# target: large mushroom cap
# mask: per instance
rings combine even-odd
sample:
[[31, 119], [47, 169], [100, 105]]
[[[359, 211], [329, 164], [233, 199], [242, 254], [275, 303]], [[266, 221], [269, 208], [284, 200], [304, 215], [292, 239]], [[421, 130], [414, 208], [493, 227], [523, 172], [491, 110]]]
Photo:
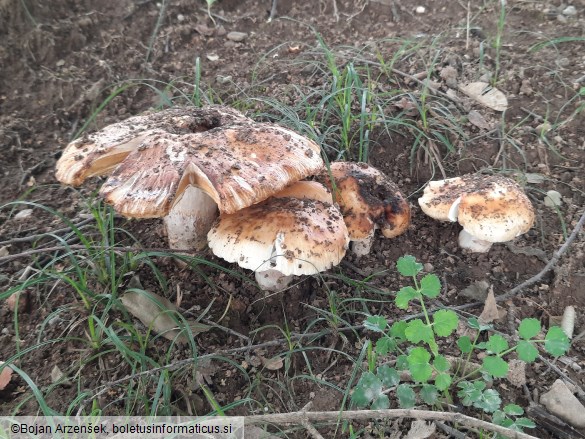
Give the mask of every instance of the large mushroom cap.
[[308, 275], [318, 273], [338, 264], [345, 254], [348, 242], [347, 230], [341, 215], [335, 206], [316, 200], [286, 197], [282, 198], [272, 198], [234, 213], [221, 215], [208, 234], [209, 246], [215, 255], [245, 268], [260, 272], [275, 270], [285, 275]]
[[179, 196], [183, 188], [190, 184], [200, 188], [214, 200], [222, 213], [232, 213], [263, 200], [282, 189], [289, 184], [319, 171], [323, 164], [317, 144], [287, 129], [275, 125], [258, 123], [233, 127], [228, 126], [201, 133], [180, 135], [166, 133], [151, 135], [115, 169], [102, 187], [100, 194], [123, 215], [135, 217], [159, 217], [167, 214], [175, 196]]
[[339, 205], [352, 240], [360, 240], [370, 237], [376, 227], [380, 229], [385, 237], [392, 238], [405, 232], [410, 224], [410, 207], [395, 184], [377, 169], [364, 163], [346, 162], [332, 162], [330, 168], [332, 177], [335, 183], [334, 189], [329, 174], [324, 171], [318, 179], [334, 192], [334, 198]]
[[123, 121], [109, 125], [98, 131], [90, 134], [86, 134], [70, 143], [63, 152], [56, 166], [56, 178], [62, 183], [77, 186], [81, 184], [88, 178], [93, 176], [106, 175], [125, 159], [128, 154], [138, 148], [146, 138], [155, 133], [169, 133], [177, 135], [205, 131], [222, 126], [246, 123], [253, 123], [253, 121], [234, 109], [222, 106], [209, 106], [204, 108], [186, 107], [172, 108], [157, 112], [151, 112], [129, 118]]
[[112, 173], [99, 192], [119, 212], [128, 217], [162, 217], [168, 214], [175, 200], [180, 199], [184, 189], [190, 185], [198, 187], [210, 196], [222, 212], [231, 213], [265, 199], [289, 184], [320, 171], [323, 165], [319, 145], [285, 128], [270, 124], [257, 124], [234, 110], [223, 107], [207, 107], [202, 109], [172, 109], [146, 116], [139, 116], [111, 126], [69, 145], [57, 165], [57, 178], [68, 184], [79, 184], [89, 176]]

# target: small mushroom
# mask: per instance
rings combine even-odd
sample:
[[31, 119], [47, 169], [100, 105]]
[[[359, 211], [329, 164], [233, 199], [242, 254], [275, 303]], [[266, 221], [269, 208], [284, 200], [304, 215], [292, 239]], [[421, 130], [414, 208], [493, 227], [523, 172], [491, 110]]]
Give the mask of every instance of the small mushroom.
[[206, 245], [206, 235], [218, 212], [231, 213], [265, 199], [292, 183], [320, 171], [323, 165], [319, 145], [285, 128], [271, 124], [256, 123], [232, 109], [219, 106], [199, 108], [170, 109], [144, 116], [137, 116], [77, 140], [67, 147], [57, 165], [57, 178], [65, 184], [79, 185], [89, 176], [110, 174], [99, 194], [120, 213], [126, 217], [147, 218], [164, 217], [170, 248], [200, 250]]
[[473, 252], [487, 252], [495, 242], [507, 242], [526, 232], [533, 226], [535, 215], [532, 204], [522, 189], [514, 180], [498, 175], [469, 174], [462, 176], [439, 181], [430, 182], [424, 190], [423, 195], [418, 201], [423, 211], [433, 218], [443, 221], [458, 221], [463, 228], [460, 233], [458, 242], [460, 246]]
[[331, 202], [331, 195], [320, 183], [303, 181], [295, 183], [269, 199], [232, 214], [222, 214], [214, 224], [208, 235], [209, 246], [215, 255], [244, 268], [255, 271], [255, 277], [261, 289], [269, 291], [280, 291], [288, 285], [294, 276], [316, 274], [338, 264], [345, 254], [349, 240], [347, 230], [340, 212]]
[[405, 232], [410, 224], [410, 205], [404, 198], [397, 186], [385, 175], [380, 171], [366, 163], [344, 162], [333, 162], [330, 166], [330, 173], [324, 172], [317, 178], [333, 191], [335, 200], [339, 205], [348, 229], [353, 251], [356, 255], [361, 256], [369, 253], [374, 239], [375, 229], [380, 229], [385, 238], [393, 238]]

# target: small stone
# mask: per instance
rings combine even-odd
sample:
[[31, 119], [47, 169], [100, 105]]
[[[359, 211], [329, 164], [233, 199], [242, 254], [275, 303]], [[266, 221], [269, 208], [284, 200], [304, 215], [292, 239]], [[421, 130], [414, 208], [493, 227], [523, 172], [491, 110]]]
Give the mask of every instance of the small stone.
[[557, 379], [553, 384], [550, 390], [541, 396], [540, 401], [551, 413], [564, 420], [574, 427], [581, 428], [585, 428], [585, 408], [575, 396], [571, 392], [561, 379]]
[[182, 14], [178, 14], [177, 17], [177, 21], [180, 22], [181, 22], [185, 21], [186, 17]]
[[566, 23], [567, 21], [567, 17], [561, 14], [560, 14], [556, 16], [557, 20], [558, 21], [562, 23]]
[[577, 11], [575, 7], [572, 5], [568, 5], [562, 12], [562, 14], [566, 16], [573, 16], [577, 15]]
[[214, 62], [219, 60], [219, 56], [215, 54], [207, 54], [206, 57], [208, 60]]
[[415, 12], [418, 14], [424, 14], [426, 12], [426, 8], [423, 6], [418, 6], [415, 8]]
[[562, 195], [558, 192], [553, 190], [549, 190], [546, 194], [544, 201], [545, 206], [552, 208], [554, 208], [562, 205]]
[[23, 209], [14, 216], [14, 219], [17, 220], [22, 220], [30, 217], [33, 211], [33, 209]]
[[242, 32], [232, 31], [227, 34], [226, 37], [227, 38], [232, 41], [236, 42], [240, 42], [244, 41], [247, 37], [247, 33]]

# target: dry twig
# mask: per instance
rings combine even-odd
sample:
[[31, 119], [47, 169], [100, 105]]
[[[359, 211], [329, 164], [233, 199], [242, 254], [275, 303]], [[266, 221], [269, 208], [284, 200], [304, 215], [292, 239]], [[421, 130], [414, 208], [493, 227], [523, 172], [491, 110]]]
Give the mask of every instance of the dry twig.
[[498, 433], [504, 437], [516, 439], [537, 439], [536, 437], [520, 432], [514, 431], [504, 427], [474, 418], [458, 413], [432, 411], [408, 409], [390, 409], [386, 410], [367, 410], [345, 411], [326, 411], [308, 412], [304, 411], [279, 414], [256, 415], [245, 417], [245, 424], [248, 425], [261, 423], [284, 424], [293, 424], [302, 425], [304, 419], [309, 421], [318, 422], [336, 422], [342, 419], [346, 420], [361, 421], [370, 421], [374, 419], [400, 419], [405, 418], [431, 420], [437, 420], [457, 423], [472, 428], [478, 428]]

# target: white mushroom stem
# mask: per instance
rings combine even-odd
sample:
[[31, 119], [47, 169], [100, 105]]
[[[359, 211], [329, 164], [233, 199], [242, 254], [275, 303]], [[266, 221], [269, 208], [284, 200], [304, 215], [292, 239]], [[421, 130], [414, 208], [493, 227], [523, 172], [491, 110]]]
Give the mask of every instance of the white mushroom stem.
[[260, 288], [265, 291], [273, 291], [275, 292], [280, 291], [287, 287], [291, 282], [294, 276], [292, 275], [285, 275], [279, 271], [274, 269], [270, 269], [265, 271], [255, 271], [255, 278]]
[[458, 240], [459, 246], [464, 249], [467, 249], [473, 252], [482, 253], [488, 252], [491, 247], [493, 243], [489, 241], [482, 240], [470, 234], [464, 230], [461, 230]]
[[199, 251], [205, 248], [207, 244], [207, 234], [218, 214], [216, 202], [204, 192], [195, 186], [189, 185], [183, 192], [179, 199], [175, 202], [170, 212], [163, 220], [166, 230], [170, 249], [187, 249], [195, 251]]
[[369, 254], [371, 250], [374, 241], [375, 233], [375, 228], [373, 228], [369, 236], [365, 238], [361, 239], [353, 239], [351, 242], [351, 249], [354, 254], [359, 257]]

